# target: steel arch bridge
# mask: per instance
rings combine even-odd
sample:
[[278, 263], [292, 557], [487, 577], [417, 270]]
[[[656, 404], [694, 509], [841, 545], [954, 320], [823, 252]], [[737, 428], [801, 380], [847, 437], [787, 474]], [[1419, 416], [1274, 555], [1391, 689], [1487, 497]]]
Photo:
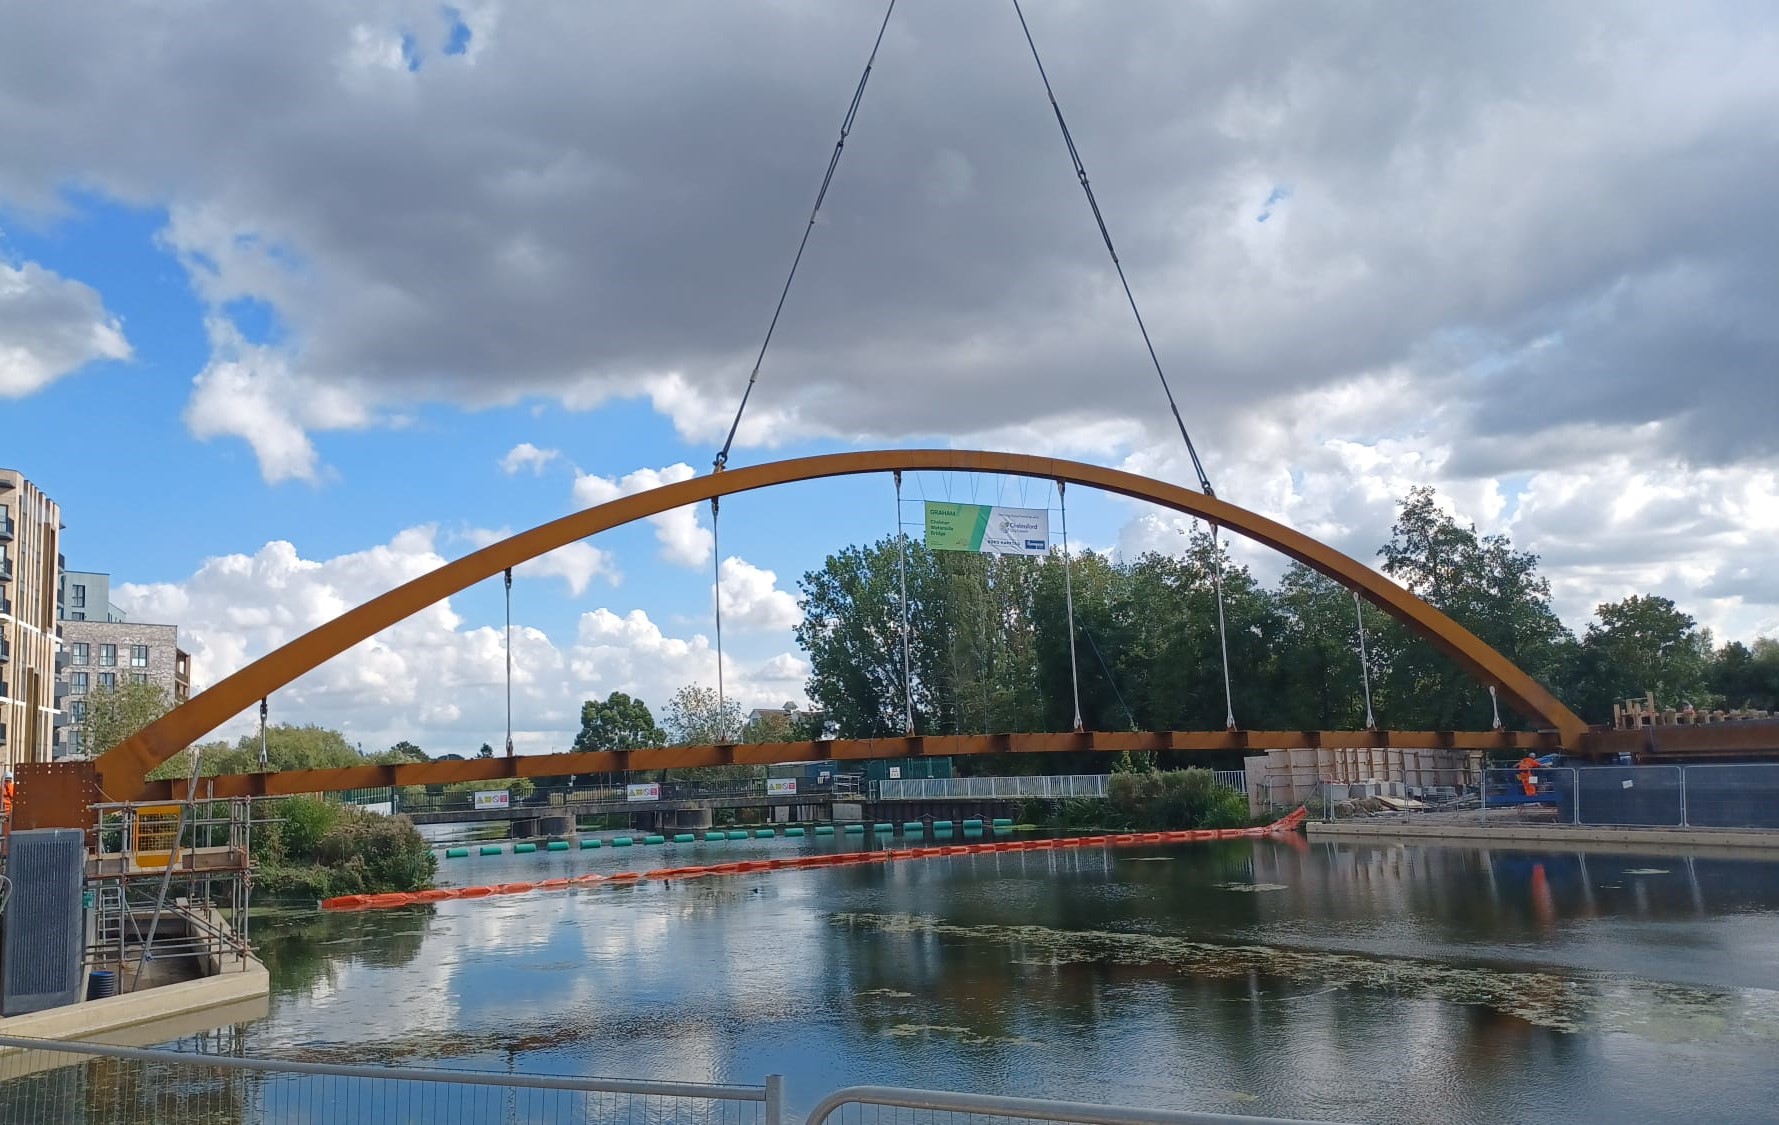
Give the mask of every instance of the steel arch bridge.
[[1143, 500], [1229, 529], [1297, 560], [1355, 591], [1430, 643], [1538, 728], [1537, 732], [1250, 731], [922, 736], [559, 754], [206, 778], [206, 792], [218, 796], [328, 791], [343, 788], [737, 763], [1027, 751], [1189, 749], [1261, 749], [1309, 746], [1442, 746], [1479, 749], [1580, 748], [1589, 727], [1537, 681], [1442, 612], [1360, 562], [1302, 533], [1213, 496], [1103, 466], [1024, 454], [940, 449], [841, 452], [734, 468], [637, 493], [550, 521], [473, 552], [354, 608], [231, 674], [91, 762], [63, 763], [22, 773], [21, 826], [89, 823], [91, 814], [72, 815], [93, 801], [149, 799], [183, 794], [184, 783], [146, 782], [148, 773], [231, 718], [344, 651], [438, 601], [571, 542], [680, 507], [782, 484], [864, 474], [921, 471], [970, 471], [1058, 481]]

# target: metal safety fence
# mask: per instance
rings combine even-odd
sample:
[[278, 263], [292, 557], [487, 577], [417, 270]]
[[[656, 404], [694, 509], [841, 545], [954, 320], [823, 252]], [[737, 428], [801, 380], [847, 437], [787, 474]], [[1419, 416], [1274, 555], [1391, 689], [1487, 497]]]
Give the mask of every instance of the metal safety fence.
[[155, 1123], [317, 1125], [345, 1122], [444, 1125], [495, 1120], [545, 1125], [780, 1125], [783, 1116], [782, 1079], [772, 1075], [760, 1086], [658, 1082], [416, 1068], [354, 1066], [0, 1037], [0, 1125], [149, 1125]]
[[1044, 775], [997, 777], [963, 777], [920, 779], [893, 779], [872, 782], [872, 799], [881, 801], [926, 800], [1106, 798], [1108, 774], [1052, 776]]
[[[830, 1094], [807, 1116], [806, 1125], [980, 1125], [1025, 1122], [1062, 1122], [1077, 1125], [1284, 1125], [1281, 1119], [1206, 1112], [1156, 1109], [888, 1087], [853, 1087]], [[1314, 1125], [1318, 1123], [1294, 1119], [1297, 1125]]]
[[1486, 769], [1478, 806], [1484, 823], [1501, 819], [1512, 809], [1521, 819], [1532, 818], [1570, 824], [1602, 826], [1743, 829], [1779, 829], [1779, 763], [1550, 767]]

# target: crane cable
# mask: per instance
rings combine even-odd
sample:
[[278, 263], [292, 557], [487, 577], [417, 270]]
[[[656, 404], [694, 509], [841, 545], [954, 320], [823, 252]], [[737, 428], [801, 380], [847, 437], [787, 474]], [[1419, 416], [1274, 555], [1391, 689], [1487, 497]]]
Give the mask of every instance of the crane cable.
[[802, 258], [829, 187], [833, 180], [848, 136], [853, 126], [888, 23], [895, 6], [895, 0], [889, 1], [870, 54], [842, 123], [839, 136], [826, 169], [808, 221], [782, 289], [726, 439], [713, 464], [713, 471], [719, 472], [724, 469], [743, 414], [747, 405]]
[[514, 746], [512, 734], [512, 663], [511, 640], [511, 606], [512, 570], [509, 566], [504, 573], [505, 595], [505, 637], [503, 645], [505, 653], [506, 675], [505, 691], [506, 695], [506, 731], [505, 756], [509, 758], [514, 757]]
[[1367, 654], [1363, 616], [1362, 601], [1359, 593], [1356, 589], [1353, 593], [1355, 605], [1358, 634], [1359, 652], [1365, 703], [1365, 729], [1370, 730], [1376, 729], [1369, 679], [1369, 663]]
[[[1011, 1], [1040, 77], [1074, 169], [1110, 258], [1187, 451], [1202, 493], [1214, 499], [1216, 494], [1186, 427], [1115, 247], [1083, 162], [1056, 97], [1019, 1]], [[1227, 729], [1236, 730], [1228, 663], [1219, 525], [1212, 521], [1214, 554], [1216, 558], [1216, 587], [1219, 637], [1225, 688]]]
[[718, 712], [718, 723], [724, 724], [726, 713], [726, 701], [724, 684], [721, 599], [721, 558], [718, 522], [719, 497], [711, 497], [712, 525], [713, 594], [715, 637], [717, 689], [719, 705]]

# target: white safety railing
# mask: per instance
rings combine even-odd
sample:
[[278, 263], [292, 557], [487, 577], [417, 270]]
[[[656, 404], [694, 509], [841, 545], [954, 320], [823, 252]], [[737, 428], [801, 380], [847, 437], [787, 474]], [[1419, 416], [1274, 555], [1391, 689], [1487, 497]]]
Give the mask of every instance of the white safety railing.
[[0, 1125], [134, 1125], [165, 1122], [360, 1122], [425, 1121], [432, 1125], [492, 1121], [600, 1125], [646, 1121], [654, 1125], [781, 1125], [783, 1112], [782, 1078], [773, 1074], [760, 1086], [685, 1083], [332, 1064], [134, 1048], [0, 1036]]
[[[940, 1120], [934, 1114], [945, 1113], [947, 1125], [972, 1125], [976, 1122], [1062, 1122], [1077, 1125], [1285, 1125], [1282, 1119], [1190, 1111], [1165, 1110], [964, 1093], [884, 1087], [856, 1087], [840, 1090], [823, 1099], [806, 1118], [806, 1125], [825, 1125], [831, 1118], [849, 1125], [923, 1125]], [[1300, 1120], [1295, 1125], [1318, 1125]]]
[[873, 799], [883, 801], [912, 800], [986, 800], [1040, 798], [1106, 798], [1107, 775], [1090, 775], [987, 777], [968, 777], [886, 780], [874, 782]]

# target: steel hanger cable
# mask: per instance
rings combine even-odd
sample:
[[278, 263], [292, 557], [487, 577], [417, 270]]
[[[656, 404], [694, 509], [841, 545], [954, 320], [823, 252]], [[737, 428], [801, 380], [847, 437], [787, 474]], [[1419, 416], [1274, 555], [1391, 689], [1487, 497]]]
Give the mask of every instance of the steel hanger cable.
[[725, 467], [743, 415], [784, 307], [802, 257], [816, 222], [827, 191], [832, 183], [848, 136], [853, 126], [888, 23], [895, 6], [895, 0], [890, 0], [869, 56], [842, 124], [840, 134], [826, 169], [813, 207], [760, 348], [733, 421], [722, 448], [714, 459], [713, 470], [720, 471]]

